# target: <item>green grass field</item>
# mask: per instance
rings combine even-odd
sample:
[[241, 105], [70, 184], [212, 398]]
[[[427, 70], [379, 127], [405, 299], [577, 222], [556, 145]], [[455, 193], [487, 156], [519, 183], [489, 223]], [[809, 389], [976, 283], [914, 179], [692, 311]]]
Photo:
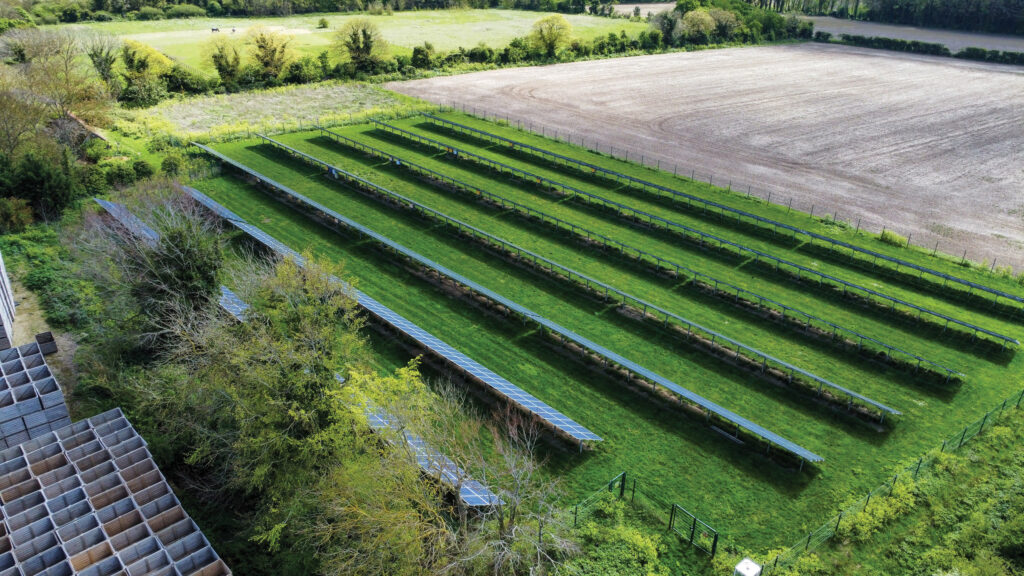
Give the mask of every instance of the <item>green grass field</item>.
[[[889, 472], [917, 456], [1021, 387], [1022, 361], [1013, 353], [998, 354], [996, 347], [872, 309], [853, 306], [831, 294], [697, 247], [675, 237], [637, 228], [612, 214], [588, 209], [462, 161], [438, 155], [361, 124], [338, 130], [350, 137], [599, 232], [833, 320], [968, 373], [966, 383], [958, 388], [935, 386], [885, 364], [874, 363], [688, 287], [666, 280], [623, 258], [580, 245], [565, 234], [419, 180], [405, 171], [308, 132], [285, 135], [277, 139], [447, 214], [780, 357], [905, 412], [889, 431], [878, 431], [809, 400], [804, 393], [782, 390], [704, 353], [654, 327], [624, 317], [605, 304], [580, 297], [579, 290], [545, 275], [513, 267], [481, 247], [456, 237], [430, 221], [386, 205], [323, 177], [321, 171], [267, 146], [244, 141], [216, 146], [230, 157], [541, 314], [826, 457], [823, 464], [799, 475], [709, 432], [702, 420], [659, 405], [551, 351], [532, 331], [516, 321], [498, 321], [407, 272], [363, 241], [330, 231], [235, 179], [226, 176], [196, 184], [198, 188], [296, 249], [307, 249], [345, 262], [361, 289], [606, 438], [591, 454], [551, 453], [547, 471], [562, 478], [571, 496], [586, 494], [624, 469], [641, 476], [666, 499], [693, 510], [721, 531], [726, 541], [755, 551], [786, 545], [839, 509], [843, 501], [878, 484]], [[963, 309], [946, 291], [919, 292], [907, 278], [876, 273], [796, 247], [556, 168], [429, 128], [417, 119], [402, 126], [552, 177], [683, 219], [692, 225], [889, 293], [905, 295], [949, 313], [1019, 337], [1024, 331], [1018, 321], [973, 305]], [[786, 210], [705, 188], [698, 191], [774, 218], [806, 219], [800, 225], [810, 228], [822, 225]], [[691, 193], [699, 186], [557, 143], [576, 157], [616, 164]], [[960, 268], [957, 272], [1007, 289], [1010, 283]], [[842, 238], [885, 252], [879, 242], [849, 233]], [[920, 259], [935, 267], [956, 265], [908, 251], [900, 257]], [[486, 130], [513, 132], [521, 141], [529, 135], [480, 121]], [[553, 147], [557, 144], [537, 138], [539, 146]]]
[[[82, 24], [81, 28], [109, 33], [148, 44], [176, 60], [212, 72], [205, 47], [211, 38], [225, 36], [243, 38], [250, 28], [260, 26], [283, 32], [293, 37], [290, 47], [300, 55], [314, 55], [331, 48], [335, 32], [348, 20], [355, 18], [368, 18], [376, 23], [396, 54], [410, 54], [414, 46], [430, 41], [438, 50], [447, 51], [462, 47], [471, 48], [482, 42], [494, 48], [501, 48], [514, 38], [528, 34], [533, 23], [548, 14], [535, 12], [489, 9], [485, 10], [452, 10], [396, 12], [392, 15], [378, 15], [306, 14], [297, 16], [256, 18], [208, 18], [96, 23]], [[631, 36], [647, 28], [647, 23], [634, 23], [627, 20], [581, 15], [566, 15], [577, 38], [589, 39], [626, 30]], [[329, 28], [320, 30], [317, 26], [321, 17], [329, 21]], [[219, 28], [222, 32], [212, 33], [211, 28]]]

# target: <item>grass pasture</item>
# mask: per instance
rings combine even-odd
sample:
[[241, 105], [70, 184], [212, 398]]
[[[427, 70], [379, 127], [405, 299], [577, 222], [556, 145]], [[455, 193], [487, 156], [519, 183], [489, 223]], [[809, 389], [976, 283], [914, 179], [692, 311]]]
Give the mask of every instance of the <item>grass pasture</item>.
[[[440, 51], [448, 51], [463, 47], [469, 49], [482, 42], [493, 48], [501, 48], [514, 38], [527, 35], [535, 21], [548, 14], [537, 12], [488, 9], [484, 10], [451, 10], [396, 12], [392, 15], [342, 14], [306, 14], [286, 17], [242, 18], [227, 17], [144, 21], [94, 23], [82, 24], [82, 28], [103, 32], [148, 44], [174, 59], [212, 73], [213, 69], [206, 52], [206, 44], [214, 35], [244, 37], [248, 30], [258, 26], [281, 31], [292, 37], [291, 48], [299, 55], [316, 55], [331, 48], [334, 34], [348, 20], [367, 17], [378, 25], [395, 54], [411, 54], [413, 47], [428, 42]], [[577, 38], [589, 39], [626, 30], [631, 36], [647, 28], [647, 24], [585, 15], [566, 15]], [[317, 28], [321, 17], [330, 23], [327, 29]], [[220, 28], [219, 34], [211, 32], [212, 28]]]
[[[709, 430], [702, 420], [648, 398], [558, 352], [531, 326], [487, 313], [408, 270], [367, 241], [328, 229], [230, 174], [195, 183], [196, 187], [290, 246], [344, 261], [359, 288], [605, 438], [588, 453], [550, 451], [547, 472], [564, 480], [570, 503], [624, 470], [642, 476], [652, 491], [697, 513], [722, 533], [725, 543], [756, 551], [787, 545], [839, 509], [845, 500], [858, 496], [1020, 388], [1024, 366], [1016, 350], [1002, 351], [996, 344], [871, 305], [858, 305], [834, 293], [667, 233], [637, 225], [618, 214], [553, 195], [549, 191], [363, 124], [335, 129], [344, 136], [543, 212], [849, 327], [966, 373], [963, 384], [946, 385], [893, 364], [864, 356], [681, 281], [655, 273], [648, 267], [506, 209], [499, 208], [309, 131], [275, 136], [276, 140], [570, 268], [688, 318], [903, 411], [903, 415], [880, 426], [829, 407], [804, 390], [782, 387], [714, 356], [655, 325], [618, 313], [615, 304], [584, 296], [580, 289], [545, 273], [511, 264], [487, 246], [458, 237], [441, 224], [326, 178], [322, 170], [254, 139], [218, 144], [217, 151], [532, 310], [825, 457], [825, 462], [801, 472], [783, 467]], [[404, 129], [540, 174], [797, 262], [1016, 337], [1024, 336], [1024, 315], [881, 266], [877, 268], [752, 229], [530, 157], [412, 118], [395, 122]], [[507, 127], [451, 113], [451, 119], [718, 201], [817, 231], [1018, 294], [1024, 292], [1012, 282], [956, 266], [952, 261], [892, 246], [738, 194], [730, 194]]]

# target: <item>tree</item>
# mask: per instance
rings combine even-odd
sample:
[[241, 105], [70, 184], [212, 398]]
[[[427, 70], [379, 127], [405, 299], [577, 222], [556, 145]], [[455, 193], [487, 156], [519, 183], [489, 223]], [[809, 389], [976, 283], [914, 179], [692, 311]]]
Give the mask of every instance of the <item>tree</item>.
[[9, 159], [13, 159], [17, 150], [25, 140], [34, 134], [46, 115], [46, 107], [30, 95], [26, 95], [20, 84], [21, 77], [18, 73], [3, 67], [0, 70], [0, 155]]
[[681, 15], [681, 16], [703, 7], [708, 7], [710, 4], [710, 0], [677, 0], [675, 11]]
[[715, 22], [715, 33], [721, 40], [728, 40], [732, 38], [739, 24], [739, 22], [735, 14], [726, 10], [716, 9], [712, 9], [707, 12]]
[[238, 81], [241, 69], [241, 55], [237, 44], [221, 37], [213, 41], [210, 46], [210, 57], [221, 81], [227, 90], [233, 91], [238, 89]]
[[250, 55], [259, 67], [264, 80], [273, 80], [280, 76], [288, 62], [289, 58], [288, 47], [291, 40], [282, 34], [258, 26], [249, 33]]
[[132, 43], [125, 43], [122, 47], [122, 59], [125, 69], [122, 75], [124, 86], [119, 95], [119, 99], [130, 107], [147, 107], [155, 105], [167, 96], [166, 85], [154, 68], [152, 55]]
[[716, 29], [716, 22], [706, 11], [700, 10], [688, 12], [682, 17], [680, 26], [676, 30], [678, 37], [695, 44], [705, 44], [709, 42]]
[[662, 36], [666, 43], [669, 43], [671, 39], [675, 38], [675, 32], [680, 22], [680, 17], [678, 13], [674, 11], [664, 11], [653, 15], [651, 21], [651, 27], [656, 30], [660, 31]]
[[99, 76], [105, 82], [109, 89], [114, 90], [114, 67], [123, 44], [117, 37], [104, 34], [95, 34], [86, 38], [84, 42], [85, 51]]
[[538, 20], [533, 24], [530, 39], [535, 48], [550, 58], [555, 56], [559, 48], [568, 42], [572, 32], [571, 25], [561, 14], [553, 14]]
[[376, 24], [366, 18], [357, 18], [347, 22], [335, 35], [335, 48], [352, 63], [357, 71], [372, 71], [386, 52], [387, 44]]
[[21, 233], [24, 229], [33, 222], [32, 211], [26, 200], [19, 198], [0, 198], [0, 234]]
[[14, 172], [12, 187], [17, 196], [26, 200], [31, 204], [35, 214], [42, 218], [47, 219], [58, 217], [65, 207], [73, 200], [75, 193], [75, 183], [66, 169], [69, 165], [68, 158], [69, 151], [65, 149], [60, 159], [50, 157], [34, 150], [27, 152], [21, 159]]

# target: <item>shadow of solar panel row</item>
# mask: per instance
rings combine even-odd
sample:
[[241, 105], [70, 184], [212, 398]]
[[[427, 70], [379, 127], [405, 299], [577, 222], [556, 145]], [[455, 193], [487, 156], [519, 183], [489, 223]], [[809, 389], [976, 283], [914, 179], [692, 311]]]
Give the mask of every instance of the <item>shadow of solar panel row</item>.
[[827, 236], [787, 224], [638, 178], [544, 149], [425, 113], [424, 115], [430, 122], [458, 132], [467, 133], [489, 141], [508, 145], [513, 149], [520, 149], [550, 159], [572, 165], [592, 174], [601, 174], [618, 182], [628, 182], [639, 186], [643, 190], [650, 188], [680, 198], [684, 198], [690, 203], [697, 203], [704, 207], [734, 214], [739, 219], [748, 218], [757, 223], [773, 227], [777, 233], [779, 228], [792, 232], [794, 237], [801, 235], [813, 240], [819, 240], [829, 244], [834, 248], [840, 247], [881, 260], [896, 264], [897, 271], [901, 266], [951, 282], [994, 295], [997, 302], [1000, 297], [1024, 304], [1024, 297], [1019, 296], [916, 264]]
[[71, 423], [62, 390], [50, 371], [38, 344], [33, 342], [17, 348], [0, 351], [0, 449], [9, 448], [63, 427]]
[[0, 331], [0, 350], [10, 349], [13, 344], [13, 331], [15, 311], [15, 306], [12, 288], [10, 281], [2, 255], [0, 255], [0, 327], [2, 327], [2, 331]]
[[[856, 392], [827, 380], [778, 358], [770, 355], [634, 296], [562, 265], [429, 207], [403, 195], [382, 187], [344, 170], [265, 136], [258, 135], [266, 142], [307, 162], [323, 168], [334, 178], [348, 180], [367, 187], [379, 194], [413, 207], [422, 213], [458, 229], [503, 247], [507, 251], [532, 259], [535, 264], [542, 263], [553, 273], [556, 269], [571, 280], [576, 279], [588, 288], [597, 287], [603, 289], [606, 295], [613, 294], [642, 309], [645, 314], [651, 311], [661, 314], [667, 322], [671, 320], [686, 327], [688, 332], [696, 330], [710, 337], [713, 345], [717, 340], [735, 346], [737, 355], [742, 350], [761, 362], [763, 371], [769, 363], [789, 372], [791, 378], [798, 374], [819, 385], [818, 393], [825, 387], [845, 395], [851, 403], [855, 401], [879, 410], [883, 420], [886, 414], [898, 416], [901, 412]], [[297, 199], [335, 218], [342, 218], [339, 214], [322, 205], [297, 194]], [[375, 239], [394, 248], [398, 246], [383, 236], [375, 235]], [[373, 232], [357, 224], [360, 233]], [[437, 267], [436, 263], [430, 262], [430, 266]]]
[[[729, 411], [722, 407], [627, 359], [577, 334], [550, 321], [536, 313], [442, 266], [319, 204], [284, 186], [269, 180], [248, 168], [208, 148], [202, 147], [217, 157], [253, 176], [262, 182], [335, 219], [339, 222], [383, 244], [428, 268], [432, 269], [464, 286], [553, 331], [572, 341], [654, 383], [659, 384], [734, 425], [783, 449], [804, 460], [819, 463], [823, 458], [787, 439]], [[351, 179], [372, 187], [377, 186], [353, 175]]]
[[118, 408], [89, 419], [73, 423], [0, 453], [0, 575], [92, 576], [117, 575], [184, 576], [225, 576], [231, 573], [181, 505], [153, 461], [145, 443]]
[[131, 234], [145, 241], [151, 245], [155, 245], [159, 241], [159, 237], [158, 233], [148, 226], [121, 204], [97, 198], [93, 199], [120, 225]]
[[923, 314], [945, 322], [945, 328], [951, 323], [967, 329], [975, 335], [983, 334], [998, 340], [1002, 346], [1009, 344], [1020, 345], [1019, 341], [1013, 338], [877, 291], [743, 245], [700, 230], [632, 207], [600, 196], [455, 147], [449, 144], [408, 131], [376, 120], [370, 120], [374, 125], [385, 131], [432, 147], [458, 157], [463, 157], [497, 171], [509, 173], [529, 182], [548, 186], [571, 196], [576, 196], [633, 216], [638, 219], [645, 220], [652, 225], [657, 224], [698, 238], [702, 243], [706, 241], [733, 249], [741, 256], [753, 256], [756, 263], [762, 259], [774, 263], [777, 270], [783, 266], [791, 268], [800, 279], [804, 274], [818, 279], [819, 285], [827, 281], [843, 289], [844, 294], [850, 290], [883, 300], [890, 305], [890, 310], [895, 310], [896, 304], [917, 312], [919, 317]]
[[783, 316], [787, 314], [801, 316], [808, 325], [813, 321], [832, 329], [834, 335], [841, 332], [857, 340], [860, 346], [867, 342], [877, 345], [889, 353], [900, 355], [917, 362], [918, 368], [923, 363], [944, 372], [948, 378], [965, 374], [871, 337], [761, 295], [663, 258], [583, 227], [451, 177], [327, 129], [321, 127], [320, 134], [342, 144], [439, 181], [485, 198], [503, 207], [511, 207], [523, 214], [566, 229], [589, 241], [596, 239], [625, 253], [635, 253], [639, 259], [650, 258], [659, 266], [674, 269], [678, 275], [684, 271], [696, 280], [714, 287], [716, 293], [724, 287], [743, 297], [757, 301], [762, 307], [766, 303], [782, 312]]
[[428, 445], [421, 437], [406, 430], [394, 420], [392, 416], [379, 409], [368, 408], [365, 413], [370, 427], [385, 437], [395, 435], [401, 438], [411, 451], [419, 466], [427, 476], [436, 478], [453, 489], [457, 487], [459, 498], [469, 507], [476, 508], [489, 507], [501, 503], [501, 499], [488, 488], [471, 477], [446, 456]]
[[[535, 415], [555, 429], [578, 441], [601, 441], [600, 437], [456, 349], [361, 291], [355, 290], [358, 304], [381, 321], [389, 325], [464, 372], [497, 392], [526, 411]], [[218, 214], [231, 214], [230, 222], [268, 248], [281, 255], [294, 257], [301, 263], [301, 256], [293, 250], [225, 209], [208, 197], [197, 190], [185, 187], [186, 192], [197, 201]], [[200, 147], [219, 159], [241, 170], [260, 181], [274, 187], [281, 186], [206, 147]]]
[[221, 294], [218, 300], [219, 305], [237, 320], [243, 323], [246, 319], [246, 313], [250, 306], [242, 300], [232, 291], [227, 287], [223, 285], [219, 287]]

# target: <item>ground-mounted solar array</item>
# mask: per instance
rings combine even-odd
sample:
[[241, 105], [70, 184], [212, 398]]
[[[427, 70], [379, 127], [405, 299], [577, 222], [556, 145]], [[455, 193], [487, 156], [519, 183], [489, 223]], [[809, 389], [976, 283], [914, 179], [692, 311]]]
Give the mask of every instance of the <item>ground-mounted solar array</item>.
[[59, 575], [99, 576], [120, 574], [143, 575], [219, 576], [231, 574], [192, 519], [187, 514], [153, 461], [146, 445], [118, 408], [58, 429], [0, 452], [0, 573], [6, 576]]
[[[556, 430], [580, 442], [602, 440], [598, 436], [509, 382], [480, 364], [357, 289], [356, 294], [358, 304], [379, 319], [420, 344], [511, 401], [552, 426]], [[300, 254], [228, 210], [197, 190], [186, 188], [190, 196], [275, 253], [302, 261]]]
[[249, 304], [240, 299], [235, 293], [226, 286], [221, 285], [220, 290], [221, 295], [218, 299], [218, 304], [227, 312], [238, 321], [245, 321], [246, 317], [246, 311], [250, 308]]
[[197, 185], [224, 217], [245, 219], [271, 241], [344, 262], [363, 296], [420, 330], [444, 340], [513, 388], [558, 409], [605, 440], [592, 451], [556, 454], [545, 467], [573, 493], [583, 495], [625, 469], [653, 484], [664, 497], [711, 521], [728, 541], [751, 549], [790, 544], [802, 529], [835, 513], [846, 497], [868, 489], [1019, 389], [1024, 368], [1017, 350], [1024, 325], [1021, 291], [1013, 282], [947, 258], [884, 243], [849, 226], [614, 159], [491, 121], [447, 113], [217, 144], [206, 148], [230, 169]]
[[12, 447], [65, 426], [71, 423], [63, 392], [48, 366], [39, 345], [35, 342], [18, 347], [0, 351], [0, 449]]

